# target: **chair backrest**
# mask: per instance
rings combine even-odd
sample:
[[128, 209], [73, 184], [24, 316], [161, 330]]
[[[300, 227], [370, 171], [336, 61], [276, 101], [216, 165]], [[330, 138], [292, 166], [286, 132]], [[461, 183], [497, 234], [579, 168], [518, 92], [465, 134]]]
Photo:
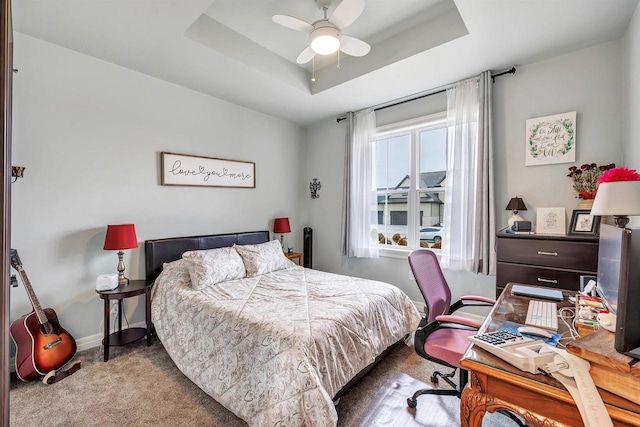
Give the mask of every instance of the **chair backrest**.
[[450, 289], [444, 277], [435, 253], [429, 250], [416, 250], [409, 254], [408, 260], [414, 276], [428, 308], [427, 321], [430, 323], [434, 321], [436, 316], [449, 313], [451, 298], [451, 294]]

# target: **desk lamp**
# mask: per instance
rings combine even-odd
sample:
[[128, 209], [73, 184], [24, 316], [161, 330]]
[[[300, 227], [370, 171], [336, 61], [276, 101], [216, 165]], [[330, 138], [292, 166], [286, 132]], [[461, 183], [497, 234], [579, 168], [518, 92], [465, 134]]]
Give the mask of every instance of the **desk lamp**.
[[512, 210], [512, 214], [508, 221], [509, 228], [511, 228], [515, 221], [524, 221], [524, 218], [517, 213], [521, 210], [527, 210], [526, 206], [522, 198], [517, 197], [511, 198], [505, 210]]
[[291, 231], [290, 228], [289, 219], [287, 218], [276, 218], [274, 222], [274, 233], [277, 234], [281, 234], [280, 239], [282, 247], [284, 248], [284, 238], [283, 234], [285, 233], [289, 233]]
[[129, 279], [124, 276], [125, 266], [123, 260], [123, 250], [137, 248], [138, 246], [137, 236], [136, 236], [134, 224], [122, 224], [118, 225], [108, 225], [103, 250], [118, 250], [118, 281], [118, 285], [126, 285], [129, 283]]
[[631, 170], [624, 168], [614, 168], [604, 173], [599, 180], [599, 184], [596, 195], [590, 214], [594, 216], [602, 216], [613, 215], [615, 225], [621, 228], [625, 228], [629, 220], [628, 216], [633, 216], [640, 215], [640, 175], [635, 170]]

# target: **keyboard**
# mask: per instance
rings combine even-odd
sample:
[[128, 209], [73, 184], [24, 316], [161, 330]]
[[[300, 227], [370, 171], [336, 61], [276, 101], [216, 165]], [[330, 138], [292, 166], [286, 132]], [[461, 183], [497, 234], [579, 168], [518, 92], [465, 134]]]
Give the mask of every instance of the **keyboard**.
[[537, 327], [557, 332], [558, 330], [558, 311], [556, 303], [550, 301], [530, 300], [529, 303], [525, 323], [527, 325]]

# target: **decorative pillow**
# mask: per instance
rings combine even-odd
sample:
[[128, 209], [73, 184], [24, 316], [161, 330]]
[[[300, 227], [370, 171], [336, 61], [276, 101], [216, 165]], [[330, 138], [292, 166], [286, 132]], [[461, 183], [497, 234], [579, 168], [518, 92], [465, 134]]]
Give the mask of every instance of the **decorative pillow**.
[[294, 263], [287, 259], [283, 252], [281, 244], [277, 239], [272, 241], [255, 245], [233, 245], [242, 258], [247, 272], [247, 277], [251, 277], [291, 267]]
[[215, 249], [191, 251], [185, 252], [182, 257], [187, 265], [193, 288], [198, 289], [206, 286], [210, 286], [225, 281], [243, 278], [246, 273], [244, 264], [242, 259], [236, 250], [232, 247], [224, 247]]

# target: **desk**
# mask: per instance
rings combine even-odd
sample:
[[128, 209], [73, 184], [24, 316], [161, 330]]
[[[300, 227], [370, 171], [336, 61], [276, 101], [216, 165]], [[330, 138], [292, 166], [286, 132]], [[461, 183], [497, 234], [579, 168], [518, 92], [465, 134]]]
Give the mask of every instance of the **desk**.
[[[460, 364], [469, 371], [469, 381], [462, 394], [460, 412], [461, 426], [481, 426], [484, 413], [502, 410], [508, 410], [522, 417], [528, 426], [552, 427], [557, 426], [583, 426], [581, 416], [571, 396], [559, 382], [551, 377], [540, 374], [535, 375], [522, 371], [493, 355], [475, 346], [470, 346]], [[489, 332], [497, 329], [506, 321], [524, 324], [529, 298], [510, 295], [512, 283], [508, 283], [500, 297], [482, 326], [479, 332]], [[602, 389], [598, 389], [615, 426], [640, 426], [640, 406]], [[573, 306], [566, 297], [573, 296], [576, 292], [563, 290], [565, 301], [557, 306]], [[560, 333], [566, 331], [566, 327], [560, 320]]]

